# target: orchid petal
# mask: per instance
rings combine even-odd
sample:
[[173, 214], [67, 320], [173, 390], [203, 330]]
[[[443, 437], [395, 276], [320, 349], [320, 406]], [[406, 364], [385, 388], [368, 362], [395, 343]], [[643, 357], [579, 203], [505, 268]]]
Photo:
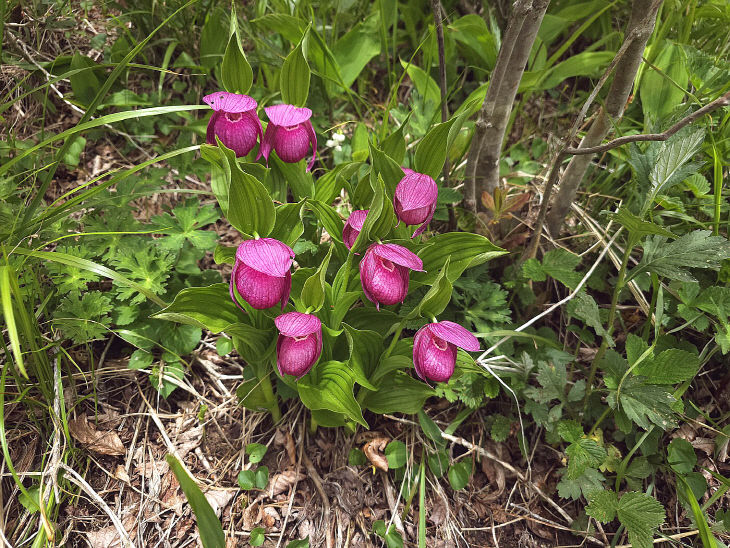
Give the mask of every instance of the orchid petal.
[[354, 210], [347, 220], [343, 229], [342, 237], [344, 242], [348, 249], [352, 248], [363, 226], [369, 210]]
[[416, 172], [412, 172], [405, 175], [397, 185], [395, 191], [395, 198], [399, 203], [403, 211], [409, 211], [430, 206], [435, 203], [438, 197], [438, 188], [435, 182], [430, 176]]
[[286, 298], [288, 301], [288, 296], [291, 290], [291, 279], [290, 275], [279, 277], [263, 273], [250, 267], [244, 263], [240, 263], [237, 270], [235, 283], [239, 294], [252, 308], [259, 310], [264, 310], [275, 306]]
[[275, 135], [273, 139], [273, 148], [281, 160], [287, 163], [297, 163], [305, 157], [309, 148], [310, 142], [310, 137], [304, 124], [291, 127], [281, 127], [277, 126]]
[[244, 308], [240, 305], [236, 297], [234, 287], [235, 287], [235, 283], [237, 276], [237, 270], [239, 265], [238, 259], [234, 263], [233, 268], [231, 274], [229, 285], [229, 291], [231, 298], [236, 306], [243, 311], [246, 312]]
[[398, 265], [417, 271], [423, 271], [423, 264], [421, 259], [416, 255], [405, 247], [395, 244], [373, 244], [370, 249], [373, 253]]
[[303, 337], [316, 332], [321, 331], [321, 322], [319, 318], [313, 315], [294, 311], [281, 315], [274, 319], [277, 328], [281, 334], [287, 337]]
[[303, 107], [296, 107], [292, 105], [284, 104], [280, 104], [263, 108], [265, 111], [270, 121], [277, 126], [288, 127], [297, 125], [307, 121], [312, 117], [312, 112], [309, 108]]
[[206, 144], [213, 145], [217, 145], [215, 137], [215, 126], [216, 122], [219, 117], [224, 115], [223, 113], [214, 111], [210, 118], [207, 126], [206, 137]]
[[263, 156], [266, 161], [267, 165], [269, 156], [273, 148], [277, 132], [279, 128], [274, 123], [269, 123], [263, 136], [259, 150], [258, 154], [257, 159]]
[[312, 158], [308, 164], [307, 171], [311, 171], [314, 164], [316, 158], [317, 148], [317, 140], [316, 133], [311, 123], [312, 122], [308, 120], [303, 124], [309, 135], [309, 141], [312, 146]]
[[251, 268], [264, 274], [277, 277], [285, 277], [290, 271], [292, 260], [295, 255], [293, 250], [285, 244], [277, 240], [270, 238], [263, 238], [254, 240], [247, 240], [241, 243], [236, 252], [236, 259]]
[[426, 219], [423, 223], [414, 233], [412, 239], [422, 234], [426, 229], [432, 220], [435, 212], [436, 207], [436, 203], [434, 202], [428, 215]]
[[450, 321], [441, 321], [443, 322], [432, 323], [427, 326], [436, 336], [465, 350], [475, 352], [479, 350], [480, 346], [478, 339], [470, 332], [462, 326]]
[[258, 104], [254, 99], [247, 95], [233, 93], [221, 91], [204, 96], [202, 100], [215, 111], [221, 111], [231, 113], [241, 113], [256, 109]]

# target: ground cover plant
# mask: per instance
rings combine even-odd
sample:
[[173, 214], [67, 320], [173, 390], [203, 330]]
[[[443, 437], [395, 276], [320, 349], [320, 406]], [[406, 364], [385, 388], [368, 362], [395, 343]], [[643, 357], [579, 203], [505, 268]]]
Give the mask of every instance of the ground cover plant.
[[729, 480], [730, 221], [727, 195], [730, 125], [729, 7], [721, 0], [449, 2], [250, 2], [208, 0], [100, 3], [39, 0], [3, 4], [0, 169], [0, 297], [2, 318], [0, 529], [5, 545], [178, 546], [570, 546], [724, 546], [730, 536]]

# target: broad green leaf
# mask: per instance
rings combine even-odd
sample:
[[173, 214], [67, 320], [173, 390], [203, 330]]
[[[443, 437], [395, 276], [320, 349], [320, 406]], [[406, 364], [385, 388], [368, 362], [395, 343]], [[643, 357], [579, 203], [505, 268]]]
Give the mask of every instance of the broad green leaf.
[[[253, 81], [253, 72], [251, 67], [247, 60], [240, 43], [237, 29], [230, 37], [225, 51], [221, 68], [221, 82], [226, 91], [234, 93], [246, 94], [249, 90]], [[231, 17], [235, 20], [235, 11]]]
[[249, 544], [254, 547], [262, 546], [265, 541], [265, 534], [266, 530], [262, 527], [256, 527], [251, 530], [249, 538]]
[[297, 241], [304, 231], [302, 216], [305, 200], [298, 203], [289, 203], [276, 206], [276, 218], [274, 226], [269, 236], [282, 242], [291, 247]]
[[317, 312], [322, 308], [325, 298], [325, 278], [334, 246], [330, 245], [328, 253], [313, 275], [310, 276], [305, 282], [301, 294], [301, 302], [304, 307], [312, 312]]
[[643, 243], [644, 253], [639, 264], [628, 273], [627, 282], [643, 272], [653, 272], [659, 276], [675, 280], [690, 282], [696, 281], [689, 269], [693, 268], [719, 270], [722, 260], [730, 257], [730, 244], [725, 238], [718, 236], [712, 236], [711, 232], [706, 230], [695, 230], [684, 235], [671, 242], [661, 236], [648, 237]]
[[[401, 59], [401, 63], [416, 89], [423, 99], [425, 105], [431, 102], [434, 108], [440, 104], [441, 98], [439, 85], [429, 74], [419, 67], [411, 63], [410, 64]], [[424, 173], [424, 171], [418, 170], [417, 171]]]
[[231, 247], [218, 244], [215, 249], [213, 254], [214, 260], [216, 264], [234, 264], [236, 255], [237, 247]]
[[396, 221], [392, 202], [387, 195], [384, 183], [382, 177], [378, 174], [374, 198], [369, 208], [369, 212], [363, 225], [363, 227], [352, 248], [353, 253], [360, 252], [370, 244], [381, 238], [385, 238], [395, 225]]
[[435, 317], [442, 313], [451, 300], [453, 289], [452, 283], [448, 279], [449, 258], [448, 257], [438, 276], [420, 302], [412, 311], [407, 318], [412, 319], [419, 315], [425, 318]]
[[613, 340], [603, 326], [600, 316], [598, 306], [595, 300], [589, 295], [585, 291], [581, 291], [568, 303], [567, 310], [569, 314], [573, 317], [583, 321], [587, 325], [591, 327], [595, 330], [596, 334], [604, 338], [610, 346], [614, 345]]
[[391, 440], [386, 447], [384, 453], [388, 463], [389, 468], [394, 469], [402, 468], [407, 462], [408, 455], [406, 445], [402, 442], [398, 440]]
[[341, 217], [337, 214], [333, 207], [317, 200], [308, 199], [306, 202], [308, 209], [313, 212], [332, 239], [338, 242], [342, 243], [342, 234], [344, 226], [344, 222]]
[[440, 174], [445, 162], [449, 147], [449, 137], [450, 131], [455, 122], [459, 121], [459, 126], [463, 118], [458, 117], [454, 117], [450, 120], [436, 125], [424, 136], [416, 147], [415, 158], [415, 171], [426, 174], [436, 179]]
[[269, 160], [270, 172], [270, 176], [276, 183], [281, 184], [283, 188], [290, 188], [296, 201], [314, 196], [314, 181], [311, 173], [306, 171], [306, 162], [302, 161], [295, 163], [285, 163], [276, 156], [272, 155]]
[[493, 69], [496, 62], [497, 52], [497, 45], [494, 37], [489, 30], [483, 17], [475, 14], [468, 14], [457, 19], [447, 27], [455, 40], [474, 52], [480, 61], [479, 65], [483, 70], [488, 71]]
[[396, 371], [384, 376], [377, 392], [369, 392], [362, 402], [364, 407], [377, 414], [400, 412], [410, 414], [416, 413], [422, 408], [423, 404], [428, 397], [435, 395], [435, 391], [427, 385], [400, 371]]
[[424, 434], [439, 447], [445, 447], [446, 441], [442, 436], [442, 431], [430, 417], [426, 413], [423, 409], [418, 411], [418, 419], [420, 427]]
[[165, 457], [169, 465], [185, 495], [191, 507], [196, 518], [201, 542], [205, 548], [226, 548], [225, 536], [221, 524], [215, 513], [193, 478], [189, 476], [186, 470], [174, 455], [169, 454]]
[[228, 325], [224, 328], [224, 332], [233, 338], [236, 349], [241, 356], [249, 363], [256, 363], [265, 359], [273, 349], [273, 345], [276, 339], [276, 332], [272, 329], [260, 329], [252, 326], [246, 323], [239, 322]]
[[200, 327], [215, 333], [223, 331], [227, 326], [240, 322], [244, 316], [231, 299], [228, 284], [220, 283], [205, 287], [196, 287], [186, 288], [180, 291], [171, 304], [159, 312], [152, 315], [152, 317]]
[[465, 459], [454, 464], [449, 468], [448, 475], [449, 483], [454, 490], [461, 490], [467, 486], [471, 475], [471, 460]]
[[248, 443], [245, 448], [245, 453], [248, 457], [249, 461], [250, 462], [255, 464], [260, 462], [266, 454], [268, 447], [264, 445], [257, 443]]
[[310, 78], [310, 69], [302, 50], [302, 44], [301, 41], [293, 51], [288, 55], [283, 64], [280, 75], [280, 85], [282, 100], [285, 103], [301, 107], [305, 105], [309, 94]]
[[639, 91], [645, 119], [645, 126], [652, 120], [657, 121], [666, 116], [678, 105], [682, 103], [688, 81], [688, 74], [686, 69], [684, 56], [680, 47], [667, 41], [659, 42], [651, 47], [658, 48], [659, 52], [653, 63], [661, 72], [649, 66], [644, 69]]
[[228, 30], [223, 22], [225, 17], [225, 11], [218, 6], [210, 11], [201, 30], [199, 50], [200, 54], [200, 64], [209, 69], [215, 67], [221, 59], [227, 46]]
[[338, 64], [343, 85], [349, 88], [353, 83], [370, 60], [380, 53], [381, 42], [379, 33], [380, 27], [380, 13], [376, 11], [356, 25], [335, 43], [332, 52]]
[[[261, 381], [256, 378], [242, 382], [236, 390], [236, 395], [240, 405], [247, 409], [255, 411], [268, 410], [270, 403], [267, 399], [261, 388]], [[253, 480], [251, 484], [253, 487]]]
[[369, 147], [368, 128], [363, 122], [357, 123], [351, 140], [352, 158], [354, 162], [364, 162], [369, 157]]
[[392, 133], [382, 141], [380, 149], [394, 161], [398, 166], [402, 165], [405, 156], [406, 148], [406, 144], [404, 134], [404, 130], [407, 124], [408, 120], [405, 120], [396, 131]]
[[377, 187], [377, 176], [380, 176], [385, 184], [387, 195], [391, 200], [394, 195], [397, 184], [402, 180], [405, 174], [399, 164], [384, 152], [372, 144], [370, 144], [370, 155], [372, 160], [371, 183], [375, 190]]
[[324, 204], [330, 204], [340, 193], [344, 185], [360, 168], [363, 165], [360, 161], [336, 165], [334, 169], [328, 171], [321, 177], [317, 179], [314, 192], [314, 198]]
[[231, 176], [230, 169], [221, 149], [219, 147], [207, 144], [203, 144], [200, 148], [201, 156], [210, 163], [211, 169], [211, 188], [224, 214], [227, 215], [229, 204], [229, 191]]
[[667, 457], [668, 463], [675, 472], [682, 474], [687, 474], [691, 472], [697, 463], [697, 456], [693, 446], [686, 440], [682, 438], [674, 438], [669, 444], [667, 448]]
[[590, 501], [586, 509], [586, 513], [598, 521], [605, 524], [614, 521], [619, 502], [617, 495], [613, 490], [600, 490], [591, 495]]
[[[88, 106], [93, 101], [100, 86], [100, 82], [96, 75], [94, 70], [84, 70], [73, 75], [69, 78], [74, 97], [81, 103]], [[70, 69], [75, 70], [98, 66], [93, 60], [76, 52], [71, 59]]]
[[652, 548], [654, 531], [665, 521], [665, 510], [661, 503], [651, 496], [645, 493], [633, 492], [628, 492], [621, 497], [617, 510], [617, 515], [620, 522], [625, 526], [628, 533], [630, 543], [637, 548]]
[[610, 51], [594, 52], [585, 51], [572, 56], [556, 65], [537, 71], [526, 71], [520, 83], [519, 92], [530, 90], [535, 91], [546, 90], [558, 87], [564, 80], [578, 76], [589, 77], [600, 74], [605, 66], [615, 57], [615, 52]]
[[343, 324], [349, 347], [350, 353], [348, 364], [352, 370], [355, 381], [370, 390], [377, 390], [367, 379], [372, 377], [382, 353], [383, 353], [383, 337], [374, 331], [364, 330], [358, 330], [352, 327], [347, 324]]
[[426, 242], [418, 253], [423, 262], [425, 273], [413, 272], [411, 276], [414, 281], [425, 284], [431, 284], [436, 280], [447, 259], [449, 259], [448, 278], [452, 283], [459, 278], [465, 269], [483, 264], [487, 261], [507, 253], [508, 252], [491, 243], [486, 237], [472, 233], [456, 232], [438, 234]]
[[241, 170], [236, 160], [235, 153], [223, 145], [216, 137], [219, 146], [223, 152], [231, 174], [231, 179], [229, 191], [229, 208], [227, 217], [232, 226], [245, 235], [252, 237], [256, 234], [262, 237], [268, 236], [275, 224], [276, 211], [270, 196], [263, 184], [251, 175]]
[[347, 364], [337, 361], [329, 361], [317, 365], [309, 374], [299, 381], [298, 388], [300, 397], [305, 406], [313, 410], [326, 410], [343, 414], [352, 420], [367, 428], [367, 424], [362, 416], [362, 411], [353, 394], [354, 378]]
[[250, 490], [254, 489], [255, 485], [255, 474], [253, 469], [249, 469], [247, 470], [243, 470], [238, 474], [237, 479], [239, 486], [242, 490]]
[[264, 29], [279, 34], [288, 41], [293, 44], [297, 44], [302, 38], [306, 29], [306, 24], [301, 18], [283, 13], [270, 13], [252, 20], [251, 23], [259, 30]]

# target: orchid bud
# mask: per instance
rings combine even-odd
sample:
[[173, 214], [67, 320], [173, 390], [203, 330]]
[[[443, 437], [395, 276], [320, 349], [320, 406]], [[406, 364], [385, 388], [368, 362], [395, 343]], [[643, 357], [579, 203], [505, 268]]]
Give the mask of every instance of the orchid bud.
[[458, 346], [468, 351], [479, 351], [479, 343], [476, 337], [462, 326], [449, 321], [426, 324], [414, 336], [413, 359], [416, 372], [421, 379], [442, 382], [448, 381], [454, 371]]
[[408, 225], [421, 225], [412, 236], [415, 237], [423, 233], [433, 217], [436, 208], [438, 193], [438, 188], [434, 180], [429, 176], [404, 168], [404, 176], [396, 187], [394, 197], [394, 210], [398, 219]]
[[366, 218], [369, 210], [354, 210], [351, 214], [344, 226], [342, 235], [344, 243], [349, 250], [353, 247], [358, 236], [363, 227]]
[[315, 316], [294, 311], [278, 316], [275, 320], [275, 324], [280, 333], [277, 342], [277, 365], [279, 372], [282, 376], [286, 374], [299, 378], [306, 374], [318, 360], [322, 351], [322, 330], [321, 321]]
[[254, 309], [266, 309], [280, 303], [282, 311], [288, 301], [291, 289], [291, 272], [292, 260], [295, 255], [291, 248], [278, 240], [266, 238], [251, 240], [245, 240], [237, 249], [235, 262], [231, 276], [230, 293], [233, 300], [237, 303], [234, 291], [234, 285], [241, 297]]
[[287, 163], [297, 163], [307, 155], [310, 143], [312, 145], [313, 155], [307, 167], [307, 171], [311, 170], [315, 160], [317, 143], [316, 135], [310, 120], [313, 111], [305, 107], [296, 107], [292, 105], [281, 104], [264, 108], [266, 113], [270, 120], [262, 141], [260, 153], [267, 161], [272, 150], [275, 150], [280, 159]]
[[423, 271], [423, 263], [419, 257], [406, 248], [396, 244], [373, 244], [367, 250], [360, 264], [360, 271], [362, 288], [366, 297], [375, 304], [378, 309], [381, 304], [390, 305], [402, 302], [406, 297], [408, 290], [410, 270]]
[[203, 97], [204, 102], [214, 110], [207, 127], [206, 144], [216, 145], [216, 135], [225, 146], [234, 151], [237, 157], [244, 157], [251, 151], [262, 136], [262, 125], [256, 113], [258, 104], [254, 99], [246, 95], [224, 92], [217, 92]]

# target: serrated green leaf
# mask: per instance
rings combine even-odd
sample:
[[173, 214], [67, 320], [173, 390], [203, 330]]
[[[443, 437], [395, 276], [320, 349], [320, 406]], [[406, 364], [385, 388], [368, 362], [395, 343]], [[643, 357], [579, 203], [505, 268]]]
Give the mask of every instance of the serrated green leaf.
[[534, 259], [528, 259], [523, 265], [523, 274], [534, 281], [545, 281], [547, 275], [562, 283], [571, 289], [575, 288], [583, 277], [580, 273], [575, 272], [575, 269], [581, 261], [581, 257], [563, 248], [558, 248], [553, 250], [548, 251], [544, 256], [541, 263]]
[[673, 470], [680, 474], [686, 474], [691, 473], [697, 463], [697, 456], [693, 447], [688, 441], [682, 438], [674, 438], [669, 444], [667, 448], [667, 459], [668, 463]]
[[665, 521], [665, 510], [661, 503], [651, 496], [645, 493], [633, 492], [628, 492], [621, 497], [617, 510], [618, 519], [627, 529], [629, 536], [629, 541], [637, 548], [652, 548], [654, 531]]
[[588, 295], [585, 291], [581, 291], [568, 303], [567, 310], [570, 315], [581, 320], [594, 329], [597, 335], [603, 337], [607, 342], [609, 346], [613, 346], [614, 342], [604, 327], [600, 317], [598, 305], [592, 296]]
[[581, 438], [570, 444], [564, 452], [569, 456], [568, 469], [565, 477], [568, 479], [575, 479], [583, 474], [587, 468], [598, 468], [603, 462], [607, 456], [606, 450], [602, 447], [594, 440], [590, 438]]
[[608, 216], [623, 226], [629, 233], [631, 237], [637, 240], [649, 235], [661, 235], [670, 238], [675, 238], [675, 236], [671, 231], [652, 222], [645, 221], [630, 211], [625, 206], [620, 208], [617, 213], [610, 213]]
[[570, 498], [574, 500], [578, 500], [582, 496], [590, 500], [590, 497], [593, 493], [604, 490], [603, 482], [605, 478], [598, 470], [591, 468], [587, 468], [582, 475], [574, 479], [569, 479], [564, 476], [557, 485], [558, 493], [561, 498]]
[[697, 230], [688, 233], [671, 242], [667, 242], [666, 238], [659, 236], [648, 237], [643, 243], [644, 253], [640, 262], [629, 272], [626, 282], [630, 281], [643, 272], [653, 272], [659, 276], [675, 280], [690, 282], [696, 281], [689, 269], [693, 268], [719, 270], [722, 260], [730, 258], [730, 243], [725, 238], [718, 236], [712, 236], [711, 231]]
[[646, 376], [649, 383], [656, 384], [676, 384], [692, 378], [698, 372], [700, 364], [700, 360], [698, 356], [690, 352], [679, 349], [668, 349], [656, 356], [645, 360], [640, 363], [634, 371], [638, 375]]
[[672, 394], [661, 386], [645, 384], [640, 377], [629, 376], [623, 381], [617, 402], [615, 390], [610, 392], [607, 400], [611, 408], [623, 411], [628, 418], [644, 429], [648, 429], [652, 423], [665, 430], [676, 424], [671, 406], [676, 401]]
[[592, 494], [590, 501], [585, 510], [587, 515], [591, 516], [598, 521], [605, 524], [614, 521], [619, 503], [617, 494], [612, 490], [601, 490]]

